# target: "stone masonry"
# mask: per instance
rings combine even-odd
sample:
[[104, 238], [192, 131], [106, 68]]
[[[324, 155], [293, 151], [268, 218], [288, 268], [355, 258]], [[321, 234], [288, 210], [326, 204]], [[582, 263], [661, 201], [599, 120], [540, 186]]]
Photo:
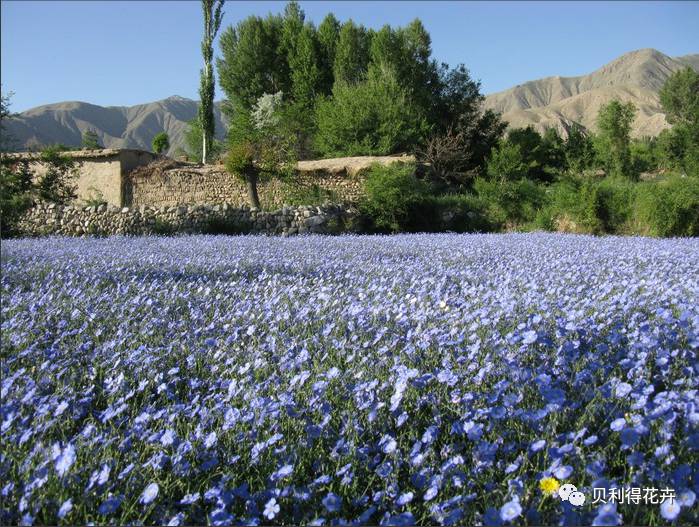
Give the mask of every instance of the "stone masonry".
[[41, 204], [31, 209], [19, 222], [18, 229], [24, 236], [63, 235], [69, 236], [92, 235], [135, 235], [185, 233], [242, 234], [246, 233], [287, 235], [310, 233], [337, 233], [351, 231], [356, 210], [336, 205], [285, 207], [273, 212], [262, 211], [245, 207], [234, 207], [227, 204], [219, 205], [190, 205], [124, 208], [105, 205], [82, 207], [67, 206], [63, 207], [52, 204]]

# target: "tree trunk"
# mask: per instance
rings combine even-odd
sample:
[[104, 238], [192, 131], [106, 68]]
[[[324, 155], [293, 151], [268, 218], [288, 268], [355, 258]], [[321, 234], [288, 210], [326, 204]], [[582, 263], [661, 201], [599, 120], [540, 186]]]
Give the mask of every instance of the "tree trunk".
[[261, 209], [257, 189], [257, 174], [253, 173], [249, 173], [246, 177], [248, 196], [250, 203], [251, 207]]
[[206, 164], [207, 162], [207, 142], [206, 133], [204, 130], [203, 134], [202, 143], [202, 164]]

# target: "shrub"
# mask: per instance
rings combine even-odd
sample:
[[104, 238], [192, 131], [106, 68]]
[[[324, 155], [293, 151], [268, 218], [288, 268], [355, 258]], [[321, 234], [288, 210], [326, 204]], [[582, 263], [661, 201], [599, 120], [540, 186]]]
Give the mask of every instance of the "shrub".
[[395, 74], [386, 69], [378, 69], [371, 72], [366, 80], [355, 84], [337, 83], [333, 91], [333, 97], [318, 103], [316, 115], [318, 130], [316, 137], [316, 148], [324, 157], [336, 157], [362, 155], [386, 155], [412, 149], [426, 133], [426, 122], [408, 101], [407, 94], [397, 81]]
[[649, 234], [655, 236], [699, 236], [699, 179], [688, 177], [673, 176], [663, 181], [644, 183], [640, 184], [634, 204], [634, 219], [643, 234]]
[[423, 202], [423, 208], [431, 207], [434, 214], [437, 218], [439, 231], [467, 232], [487, 232], [499, 229], [499, 224], [493, 223], [489, 217], [487, 204], [479, 197], [469, 194], [448, 194], [444, 195], [427, 197]]
[[153, 137], [152, 144], [152, 148], [155, 153], [161, 154], [165, 151], [170, 147], [169, 138], [168, 134], [164, 132], [160, 132]]
[[571, 177], [562, 180], [550, 188], [548, 204], [537, 216], [536, 223], [540, 228], [595, 234], [617, 234], [630, 232], [631, 228], [632, 207], [637, 184], [620, 178], [611, 178], [597, 179], [591, 176]]
[[385, 232], [398, 232], [408, 230], [415, 230], [416, 225], [424, 225], [426, 218], [421, 217], [425, 211], [422, 207], [424, 200], [430, 193], [430, 185], [426, 182], [417, 178], [415, 174], [416, 168], [414, 164], [397, 163], [387, 166], [375, 165], [368, 171], [365, 183], [365, 197], [360, 204], [360, 211], [371, 219], [375, 229]]
[[489, 181], [478, 177], [473, 184], [478, 197], [487, 205], [489, 220], [492, 224], [501, 225], [507, 224], [520, 226], [525, 223], [534, 221], [539, 210], [544, 206], [546, 198], [545, 187], [527, 179], [523, 179], [515, 181]]

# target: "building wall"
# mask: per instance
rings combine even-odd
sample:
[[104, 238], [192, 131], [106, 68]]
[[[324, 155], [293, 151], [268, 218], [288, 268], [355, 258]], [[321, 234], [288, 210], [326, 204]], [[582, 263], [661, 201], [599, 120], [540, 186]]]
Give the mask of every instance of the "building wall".
[[[127, 202], [127, 197], [125, 185], [126, 174], [138, 166], [144, 165], [154, 160], [156, 156], [149, 152], [126, 149], [122, 150], [110, 149], [101, 150], [65, 152], [61, 154], [71, 157], [76, 162], [77, 176], [73, 181], [76, 186], [77, 197], [74, 201], [74, 205], [83, 205], [86, 201], [99, 199], [115, 206], [124, 206]], [[47, 168], [40, 160], [40, 154], [32, 153], [8, 154], [14, 158], [28, 161], [30, 169], [36, 178], [46, 174]]]

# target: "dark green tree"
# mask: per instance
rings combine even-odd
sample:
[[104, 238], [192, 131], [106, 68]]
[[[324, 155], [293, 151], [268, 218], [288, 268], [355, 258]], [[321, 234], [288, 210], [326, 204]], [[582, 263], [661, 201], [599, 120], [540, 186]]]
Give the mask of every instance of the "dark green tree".
[[0, 95], [0, 151], [9, 151], [15, 144], [15, 139], [7, 132], [6, 125], [7, 121], [14, 118], [15, 114], [10, 111], [10, 100], [14, 92], [10, 92], [5, 95]]
[[329, 13], [323, 20], [318, 27], [317, 34], [320, 69], [321, 80], [320, 81], [320, 90], [323, 95], [330, 95], [334, 81], [333, 70], [333, 66], [335, 61], [336, 49], [339, 37], [340, 23], [332, 13]]
[[234, 27], [230, 26], [223, 31], [220, 39], [221, 57], [217, 61], [219, 82], [227, 100], [223, 107], [224, 112], [231, 118], [238, 109], [249, 111], [261, 96], [266, 93], [289, 92], [291, 85], [286, 57], [279, 52], [282, 27], [281, 17], [271, 15], [264, 19], [259, 17], [249, 17], [241, 21]]
[[160, 132], [153, 137], [152, 144], [152, 149], [156, 154], [161, 154], [167, 150], [170, 146], [168, 134], [164, 132]]
[[342, 25], [340, 29], [335, 54], [334, 68], [333, 68], [335, 83], [340, 82], [350, 84], [357, 83], [365, 77], [367, 70], [369, 59], [369, 54], [370, 38], [365, 27], [356, 25], [351, 19]]
[[17, 160], [7, 156], [0, 157], [0, 237], [15, 234], [18, 220], [31, 206], [40, 201], [65, 205], [76, 198], [76, 186], [74, 181], [77, 176], [77, 169], [74, 159], [62, 153], [61, 149], [57, 147], [49, 147], [41, 152], [39, 156], [39, 163], [45, 168], [38, 172], [38, 176], [34, 176], [30, 170], [28, 160]]
[[631, 127], [636, 111], [635, 105], [631, 102], [623, 103], [617, 100], [613, 100], [600, 108], [597, 119], [599, 133], [596, 143], [597, 154], [605, 169], [607, 174], [624, 177], [633, 178], [630, 150], [630, 137]]
[[213, 42], [220, 27], [223, 15], [222, 9], [225, 0], [202, 0], [202, 7], [204, 19], [204, 33], [201, 44], [204, 66], [200, 73], [200, 90], [199, 120], [202, 128], [202, 162], [206, 165], [208, 152], [215, 134], [214, 101], [215, 89], [215, 82], [213, 66]]
[[686, 173], [699, 176], [699, 73], [689, 68], [674, 73], [666, 82], [660, 93], [660, 100], [668, 120], [673, 126], [670, 132], [671, 136], [662, 141], [665, 160], [672, 160], [673, 165], [683, 168]]
[[666, 114], [669, 123], [675, 125], [695, 125], [699, 124], [699, 73], [688, 67], [675, 73], [667, 79], [660, 92], [660, 101]]
[[96, 132], [90, 129], [87, 130], [82, 133], [82, 148], [90, 150], [99, 149], [103, 148], [99, 141], [99, 138]]
[[588, 169], [593, 167], [595, 159], [595, 154], [593, 142], [589, 134], [582, 126], [577, 123], [573, 124], [568, 132], [568, 136], [564, 144], [564, 148], [565, 164], [569, 171], [575, 174], [579, 174]]

